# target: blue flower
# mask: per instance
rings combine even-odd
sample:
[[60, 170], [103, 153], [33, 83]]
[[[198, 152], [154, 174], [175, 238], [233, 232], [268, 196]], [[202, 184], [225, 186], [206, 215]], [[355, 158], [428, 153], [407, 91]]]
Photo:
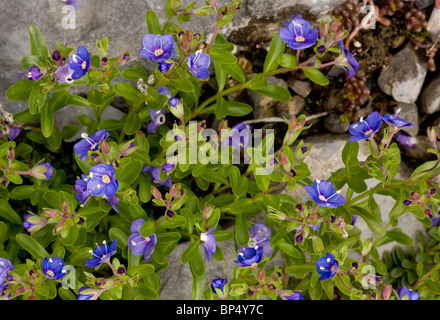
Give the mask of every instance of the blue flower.
[[171, 178], [169, 176], [164, 182], [160, 177], [160, 173], [161, 169], [157, 167], [152, 167], [147, 165], [142, 169], [142, 173], [144, 173], [149, 172], [153, 181], [154, 182], [163, 186], [165, 186], [169, 188], [171, 188], [172, 184]]
[[155, 110], [151, 108], [150, 109], [150, 116], [151, 120], [147, 127], [147, 132], [151, 134], [155, 133], [158, 128], [165, 123], [166, 117], [165, 118], [166, 113], [166, 109], [165, 107], [160, 110]]
[[140, 230], [145, 221], [145, 220], [140, 218], [135, 220], [131, 223], [130, 231], [132, 234], [128, 237], [128, 243], [131, 253], [136, 256], [144, 256], [144, 259], [146, 260], [151, 256], [154, 251], [155, 246], [157, 242], [157, 238], [154, 233], [146, 237], [141, 236]]
[[77, 50], [77, 54], [72, 55], [69, 59], [68, 63], [70, 68], [73, 70], [72, 79], [75, 80], [82, 78], [88, 71], [91, 65], [91, 60], [90, 55], [86, 48], [82, 47], [84, 46], [79, 46]]
[[103, 245], [99, 246], [93, 251], [88, 251], [95, 257], [91, 259], [90, 259], [83, 264], [86, 266], [92, 268], [94, 268], [100, 265], [110, 259], [110, 258], [116, 251], [116, 246], [117, 244], [116, 239], [109, 245], [111, 246], [107, 245], [105, 241], [103, 241]]
[[239, 251], [238, 258], [239, 259], [233, 262], [239, 266], [244, 267], [252, 266], [253, 264], [261, 262], [263, 255], [263, 251], [264, 251], [263, 247], [246, 247]]
[[216, 229], [217, 225], [203, 233], [201, 233], [200, 240], [204, 242], [204, 246], [205, 254], [209, 262], [212, 257], [212, 256], [216, 251], [216, 239], [213, 233], [214, 233], [215, 229]]
[[75, 194], [76, 201], [77, 200], [84, 204], [87, 200], [90, 197], [91, 193], [87, 188], [87, 184], [86, 180], [88, 180], [87, 176], [86, 174], [82, 174], [81, 179], [77, 179], [75, 182], [74, 190], [77, 194], [76, 196]]
[[345, 65], [344, 67], [346, 70], [348, 78], [352, 78], [356, 75], [355, 71], [359, 69], [360, 66], [354, 57], [345, 46], [343, 41], [341, 40], [340, 39], [339, 43], [341, 50], [341, 56], [342, 64]]
[[252, 126], [243, 122], [240, 122], [232, 127], [226, 139], [221, 142], [221, 147], [227, 146], [231, 146], [235, 149], [238, 149], [245, 148], [248, 146], [251, 136], [251, 132]]
[[175, 41], [172, 34], [156, 35], [158, 34], [146, 34], [143, 38], [142, 45], [143, 43], [143, 49], [139, 50], [139, 54], [149, 60], [157, 62], [162, 62], [169, 59], [173, 56], [174, 52]]
[[15, 267], [8, 259], [2, 258], [0, 256], [0, 294], [2, 291], [6, 281], [5, 279], [8, 275], [9, 271], [12, 271]]
[[386, 114], [382, 117], [383, 119], [387, 124], [395, 126], [397, 128], [399, 128], [412, 126], [416, 125], [410, 122], [407, 122], [403, 119], [399, 117], [400, 115], [400, 107], [395, 113], [394, 115]]
[[82, 139], [74, 145], [74, 152], [78, 155], [80, 160], [84, 160], [88, 158], [88, 152], [90, 151], [94, 151], [98, 150], [99, 145], [99, 141], [100, 142], [106, 139], [109, 135], [108, 131], [105, 129], [101, 129], [89, 136], [85, 133], [84, 133], [80, 136], [84, 139]]
[[396, 139], [396, 140], [399, 144], [405, 148], [410, 149], [414, 149], [417, 145], [417, 138], [404, 134], [397, 134]]
[[94, 289], [87, 286], [82, 286], [78, 291], [78, 295], [77, 300], [95, 300], [99, 297], [100, 293], [101, 292], [97, 289]]
[[48, 224], [47, 220], [37, 215], [30, 213], [31, 214], [27, 214], [24, 218], [23, 225], [27, 232], [32, 233], [33, 233], [39, 230]]
[[290, 295], [283, 295], [284, 298], [288, 300], [304, 300], [304, 298], [300, 292], [296, 292]]
[[45, 275], [49, 278], [53, 280], [57, 280], [65, 276], [67, 272], [65, 268], [65, 264], [63, 259], [58, 257], [53, 257], [49, 258], [45, 257], [43, 260], [42, 264], [42, 268]]
[[80, 8], [81, 2], [80, 0], [66, 0], [66, 4], [69, 5], [73, 6], [75, 10], [78, 10], [79, 6]]
[[164, 96], [168, 98], [169, 99], [171, 99], [172, 95], [170, 90], [165, 86], [161, 86], [159, 87], [158, 87], [157, 91], [159, 94]]
[[407, 288], [406, 286], [403, 286], [398, 289], [398, 295], [400, 300], [420, 300], [420, 294], [417, 292]]
[[72, 75], [74, 71], [70, 68], [69, 64], [66, 64], [62, 66], [57, 68], [57, 69], [54, 73], [59, 83], [62, 84], [68, 83], [69, 84], [73, 83], [74, 79], [73, 80]]
[[224, 288], [227, 283], [226, 279], [219, 277], [219, 278], [212, 280], [211, 285], [211, 289], [213, 293], [217, 294], [216, 289], [220, 290], [222, 293]]
[[321, 257], [316, 263], [317, 272], [321, 275], [319, 279], [319, 280], [323, 281], [332, 278], [337, 272], [338, 267], [338, 263], [335, 259], [333, 255], [327, 252], [325, 257]]
[[335, 189], [331, 183], [325, 180], [315, 180], [313, 186], [314, 187], [306, 185], [305, 188], [309, 196], [314, 202], [320, 206], [331, 208], [334, 208], [344, 204], [346, 200], [345, 197], [341, 196], [339, 191], [335, 191]]
[[91, 195], [100, 197], [104, 196], [106, 198], [113, 198], [115, 195], [119, 187], [119, 181], [115, 177], [115, 171], [112, 165], [100, 164], [91, 168], [89, 176], [90, 178], [87, 182], [87, 189]]
[[351, 142], [363, 140], [367, 139], [374, 134], [380, 129], [382, 122], [382, 116], [377, 112], [375, 111], [369, 115], [365, 120], [362, 118], [357, 122], [349, 126], [349, 133], [354, 136], [349, 138]]
[[23, 130], [22, 127], [7, 126], [6, 132], [8, 136], [8, 139], [11, 141], [15, 140], [22, 131]]
[[210, 65], [211, 61], [210, 55], [200, 50], [198, 50], [195, 54], [191, 53], [187, 61], [187, 64], [192, 74], [196, 77], [200, 79], [204, 79], [209, 78], [209, 71], [208, 69]]
[[318, 37], [318, 32], [317, 28], [311, 29], [311, 25], [308, 21], [303, 19], [301, 14], [298, 14], [290, 21], [286, 28], [281, 28], [279, 31], [279, 35], [282, 41], [284, 41], [290, 48], [298, 50], [308, 48], [314, 45]]
[[249, 242], [245, 247], [257, 248], [262, 247], [264, 255], [270, 257], [273, 253], [273, 249], [271, 245], [270, 246], [271, 229], [265, 225], [258, 223], [254, 223], [249, 229]]
[[116, 212], [120, 212], [119, 211], [116, 206], [120, 201], [120, 199], [115, 196], [114, 197], [108, 198], [106, 197], [105, 199], [112, 207]]
[[31, 66], [33, 67], [28, 68], [28, 71], [27, 76], [29, 80], [35, 81], [39, 79], [43, 74], [40, 69], [40, 68], [36, 66]]

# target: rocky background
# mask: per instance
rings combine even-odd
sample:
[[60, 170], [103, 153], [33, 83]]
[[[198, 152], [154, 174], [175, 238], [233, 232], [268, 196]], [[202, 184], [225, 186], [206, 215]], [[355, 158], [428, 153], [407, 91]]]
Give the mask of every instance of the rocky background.
[[[306, 160], [312, 172], [312, 178], [327, 179], [332, 172], [343, 166], [340, 156], [343, 147], [348, 138], [347, 132], [350, 121], [341, 121], [340, 110], [348, 108], [342, 94], [358, 87], [362, 89], [353, 112], [353, 118], [360, 116], [359, 111], [370, 112], [374, 101], [386, 100], [382, 107], [382, 111], [402, 108], [401, 116], [417, 125], [406, 130], [406, 134], [415, 142], [414, 148], [402, 148], [406, 162], [402, 164], [399, 174], [402, 178], [409, 176], [413, 167], [419, 162], [428, 160], [426, 127], [440, 123], [440, 72], [430, 69], [428, 58], [423, 50], [414, 50], [414, 43], [408, 41], [388, 51], [390, 41], [395, 39], [387, 36], [388, 28], [382, 28], [383, 46], [360, 33], [360, 40], [352, 44], [363, 70], [350, 90], [343, 82], [340, 69], [332, 69], [327, 72], [333, 86], [320, 91], [311, 83], [297, 75], [290, 78], [273, 78], [268, 80], [286, 87], [292, 92], [292, 99], [285, 104], [250, 92], [242, 92], [228, 98], [246, 98], [254, 107], [254, 118], [259, 119], [274, 116], [309, 115], [319, 114], [311, 121], [315, 124], [305, 138], [305, 144], [314, 146]], [[95, 53], [96, 39], [109, 38], [109, 56], [117, 56], [130, 49], [133, 64], [138, 63], [151, 70], [152, 66], [136, 52], [141, 48], [142, 37], [147, 31], [145, 16], [146, 10], [154, 10], [162, 23], [166, 20], [164, 9], [166, 0], [133, 0], [127, 1], [105, 0], [83, 0], [76, 13], [76, 29], [63, 29], [62, 22], [67, 13], [63, 8], [66, 4], [60, 0], [3, 0], [0, 6], [0, 20], [3, 27], [0, 36], [0, 102], [8, 112], [15, 113], [28, 107], [26, 102], [10, 102], [5, 97], [5, 92], [14, 83], [26, 75], [20, 68], [20, 59], [30, 53], [27, 29], [30, 24], [35, 24], [45, 37], [49, 49], [56, 47], [56, 42], [60, 41], [74, 47], [81, 45]], [[333, 10], [345, 4], [347, 0], [243, 0], [243, 6], [230, 25], [223, 28], [222, 32], [228, 40], [236, 44], [241, 65], [248, 74], [252, 74], [262, 61], [272, 35], [277, 32], [283, 22], [296, 13], [300, 13], [314, 24], [332, 15]], [[188, 265], [180, 265], [180, 255], [187, 245], [181, 243], [169, 257], [170, 267], [160, 274], [163, 288], [159, 299], [191, 299], [192, 280]], [[233, 242], [219, 243], [225, 255], [224, 261], [206, 263], [207, 281], [219, 277], [231, 277], [236, 257]], [[425, 29], [435, 40], [440, 34], [440, 10], [433, 8], [433, 0], [420, 0], [414, 3], [415, 7], [427, 13]], [[59, 127], [70, 124], [78, 124], [76, 119], [78, 114], [86, 113], [93, 118], [93, 113], [84, 108], [68, 106], [56, 112], [56, 122]], [[202, 32], [208, 38], [213, 34], [210, 17], [184, 24], [184, 28]], [[424, 227], [408, 214], [401, 218], [399, 226], [412, 237]], [[124, 101], [115, 99], [113, 106], [108, 108], [103, 118], [120, 118], [124, 111]], [[384, 223], [395, 201], [385, 197], [378, 197], [377, 201], [382, 210]], [[357, 224], [369, 236], [368, 228], [359, 218]], [[368, 148], [361, 148], [360, 161], [367, 156]], [[293, 195], [301, 200], [305, 196], [300, 190]], [[376, 78], [366, 77], [371, 71]], [[203, 4], [205, 0], [196, 0], [199, 5]], [[217, 0], [220, 5], [229, 1]], [[292, 194], [287, 189], [280, 192]], [[256, 218], [264, 222], [264, 216]], [[388, 244], [383, 250], [394, 244]], [[183, 5], [190, 1], [182, 1]]]

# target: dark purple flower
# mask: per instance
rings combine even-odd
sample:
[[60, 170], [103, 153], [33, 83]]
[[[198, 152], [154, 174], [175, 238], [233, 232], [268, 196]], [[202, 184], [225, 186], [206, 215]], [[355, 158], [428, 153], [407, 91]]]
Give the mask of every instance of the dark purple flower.
[[161, 169], [157, 167], [146, 166], [142, 169], [142, 173], [144, 173], [149, 172], [153, 181], [154, 182], [161, 185], [171, 188], [172, 184], [171, 178], [169, 176], [164, 182], [160, 177], [160, 173]]
[[49, 258], [45, 257], [43, 260], [42, 264], [42, 268], [45, 275], [49, 278], [53, 280], [57, 280], [65, 276], [67, 272], [65, 268], [65, 264], [62, 258], [57, 257], [53, 257]]
[[359, 122], [357, 122], [349, 126], [349, 133], [353, 136], [349, 138], [351, 142], [363, 140], [368, 139], [372, 135], [376, 133], [380, 129], [382, 122], [382, 116], [377, 112], [375, 111], [366, 117], [365, 121], [362, 117]]
[[354, 57], [345, 46], [343, 41], [341, 40], [340, 39], [339, 43], [341, 50], [341, 56], [342, 64], [345, 65], [344, 67], [346, 70], [348, 78], [352, 78], [356, 75], [355, 71], [359, 69], [360, 66]]
[[161, 73], [165, 73], [169, 71], [170, 67], [174, 64], [165, 62], [159, 62], [158, 65], [158, 69]]
[[352, 221], [351, 221], [350, 225], [353, 225], [354, 226], [357, 220], [358, 216], [357, 215], [353, 215], [352, 217]]
[[383, 120], [388, 124], [393, 125], [397, 128], [407, 127], [412, 126], [416, 125], [410, 122], [407, 122], [403, 119], [399, 117], [400, 115], [400, 108], [399, 108], [394, 115], [386, 114], [383, 116]]
[[54, 51], [52, 55], [53, 60], [58, 61], [60, 58], [60, 53], [58, 51]]
[[420, 300], [420, 294], [417, 292], [410, 289], [405, 286], [403, 286], [398, 289], [398, 295], [400, 300]]
[[87, 189], [91, 195], [100, 197], [103, 196], [106, 198], [113, 198], [115, 195], [119, 187], [119, 181], [115, 177], [115, 171], [113, 165], [99, 164], [91, 168], [89, 176], [90, 178], [87, 182]]
[[174, 52], [175, 41], [172, 34], [156, 35], [158, 34], [146, 34], [143, 39], [142, 43], [143, 45], [143, 49], [139, 50], [139, 54], [149, 60], [157, 62], [162, 62], [169, 59], [173, 56]]
[[74, 71], [69, 65], [70, 64], [65, 64], [65, 65], [58, 67], [56, 71], [54, 73], [59, 83], [62, 84], [68, 83], [69, 84], [73, 83], [74, 79], [73, 80], [72, 75]]
[[416, 147], [417, 143], [417, 138], [404, 134], [397, 134], [396, 139], [396, 140], [398, 143], [400, 145], [405, 148], [409, 149], [413, 149]]
[[90, 259], [83, 264], [86, 266], [92, 268], [94, 268], [107, 261], [116, 251], [116, 246], [117, 244], [116, 239], [109, 245], [111, 246], [107, 245], [105, 241], [103, 241], [103, 245], [99, 246], [93, 251], [88, 251], [95, 257], [91, 259]]
[[145, 221], [145, 220], [140, 218], [135, 220], [131, 223], [130, 231], [132, 234], [128, 237], [128, 243], [131, 253], [136, 256], [144, 256], [144, 259], [146, 260], [151, 256], [154, 251], [155, 246], [157, 242], [157, 238], [154, 233], [146, 237], [141, 236], [140, 230]]
[[74, 152], [78, 155], [80, 160], [84, 160], [88, 158], [88, 152], [90, 151], [94, 151], [98, 150], [99, 144], [99, 143], [107, 138], [109, 134], [107, 130], [105, 129], [101, 129], [89, 136], [87, 134], [83, 133], [81, 136], [83, 139], [78, 142], [74, 145]]
[[35, 81], [39, 79], [43, 74], [40, 69], [40, 68], [36, 66], [31, 66], [33, 67], [28, 68], [28, 71], [27, 76], [29, 80]]
[[23, 130], [22, 127], [20, 127], [8, 126], [6, 131], [9, 139], [11, 141], [15, 140], [22, 131]]
[[305, 188], [310, 198], [316, 203], [320, 206], [330, 208], [334, 208], [344, 204], [346, 200], [343, 196], [339, 195], [340, 191], [336, 191], [332, 184], [325, 180], [315, 180], [313, 186], [314, 187], [306, 185]]
[[243, 122], [237, 124], [232, 127], [227, 138], [221, 142], [221, 147], [227, 146], [231, 146], [235, 149], [245, 148], [248, 146], [251, 136], [251, 132], [252, 126]]
[[169, 173], [174, 170], [176, 166], [176, 162], [174, 161], [175, 162], [168, 163], [168, 162], [163, 165], [162, 170], [165, 173]]
[[208, 69], [211, 63], [211, 60], [210, 55], [200, 50], [199, 50], [194, 53], [191, 53], [187, 61], [187, 64], [192, 74], [196, 77], [200, 79], [204, 79], [209, 78], [209, 71]]
[[101, 292], [97, 289], [94, 289], [87, 286], [82, 286], [78, 291], [78, 295], [77, 300], [95, 300], [99, 297], [100, 293]]
[[81, 2], [80, 0], [66, 0], [66, 4], [69, 5], [73, 6], [76, 9], [74, 10], [78, 10], [79, 6], [80, 8]]
[[296, 292], [291, 295], [284, 295], [282, 296], [288, 300], [304, 300], [304, 298], [300, 292]]
[[233, 262], [236, 264], [242, 267], [247, 267], [253, 265], [254, 263], [258, 263], [261, 262], [263, 255], [263, 251], [264, 251], [263, 247], [246, 247], [239, 251], [238, 258], [239, 259]]
[[91, 62], [90, 55], [86, 48], [82, 47], [84, 46], [79, 46], [77, 50], [77, 54], [72, 55], [69, 59], [68, 63], [70, 68], [73, 70], [72, 79], [75, 80], [82, 78], [87, 72], [91, 66]]
[[200, 238], [204, 243], [204, 248], [206, 256], [209, 262], [212, 257], [212, 256], [216, 251], [216, 239], [213, 233], [214, 233], [215, 229], [216, 229], [217, 225], [212, 228], [207, 231], [208, 232], [201, 233]]
[[211, 289], [213, 293], [217, 294], [216, 289], [220, 290], [222, 293], [224, 288], [227, 283], [226, 279], [219, 277], [219, 278], [212, 280], [211, 285]]
[[25, 216], [23, 222], [23, 227], [25, 228], [27, 232], [32, 233], [36, 232], [42, 228], [47, 225], [48, 221], [45, 219], [37, 215], [30, 213]]
[[165, 118], [166, 113], [166, 109], [165, 107], [160, 110], [155, 110], [151, 108], [150, 109], [150, 116], [151, 120], [147, 127], [147, 132], [151, 134], [155, 133], [158, 128], [165, 123], [166, 117]]
[[279, 35], [282, 41], [283, 41], [291, 48], [296, 50], [301, 49], [305, 49], [310, 47], [314, 45], [318, 37], [318, 32], [317, 28], [311, 29], [311, 25], [308, 21], [303, 19], [301, 14], [298, 14], [290, 21], [286, 28], [281, 28], [279, 31]]
[[319, 280], [323, 281], [331, 278], [336, 274], [338, 267], [338, 263], [335, 259], [333, 255], [327, 252], [325, 257], [321, 257], [316, 263], [317, 272], [321, 275], [319, 279]]

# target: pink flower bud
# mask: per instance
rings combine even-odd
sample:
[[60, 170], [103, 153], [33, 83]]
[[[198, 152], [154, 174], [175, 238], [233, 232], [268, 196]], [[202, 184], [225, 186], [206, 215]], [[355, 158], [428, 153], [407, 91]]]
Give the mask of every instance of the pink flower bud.
[[162, 196], [159, 190], [155, 188], [154, 187], [151, 191], [152, 194], [155, 199], [162, 199]]
[[212, 214], [214, 210], [214, 207], [213, 207], [209, 205], [205, 205], [203, 213], [203, 220], [206, 221]]
[[429, 139], [432, 143], [435, 143], [437, 139], [437, 133], [435, 129], [436, 128], [430, 127], [427, 130], [427, 135]]
[[382, 295], [384, 300], [388, 300], [392, 292], [392, 285], [390, 284], [386, 284], [383, 289]]
[[7, 155], [7, 159], [9, 160], [13, 160], [15, 157], [15, 150], [16, 149], [12, 148], [10, 149], [9, 150]]
[[173, 185], [170, 190], [170, 192], [169, 192], [171, 197], [173, 197], [177, 194], [179, 190], [178, 185]]

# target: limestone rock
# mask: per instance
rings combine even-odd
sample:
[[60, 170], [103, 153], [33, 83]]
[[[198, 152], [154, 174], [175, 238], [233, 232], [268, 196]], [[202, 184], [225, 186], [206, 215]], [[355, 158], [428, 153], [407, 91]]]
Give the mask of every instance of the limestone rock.
[[423, 86], [427, 71], [427, 60], [418, 54], [413, 48], [411, 43], [408, 43], [404, 48], [393, 57], [391, 63], [387, 66], [383, 68], [378, 79], [378, 84], [383, 92], [391, 96], [398, 102], [410, 103], [414, 103], [417, 99]]
[[438, 76], [430, 82], [423, 91], [421, 99], [420, 110], [423, 113], [428, 114], [432, 114], [440, 110], [440, 76]]

